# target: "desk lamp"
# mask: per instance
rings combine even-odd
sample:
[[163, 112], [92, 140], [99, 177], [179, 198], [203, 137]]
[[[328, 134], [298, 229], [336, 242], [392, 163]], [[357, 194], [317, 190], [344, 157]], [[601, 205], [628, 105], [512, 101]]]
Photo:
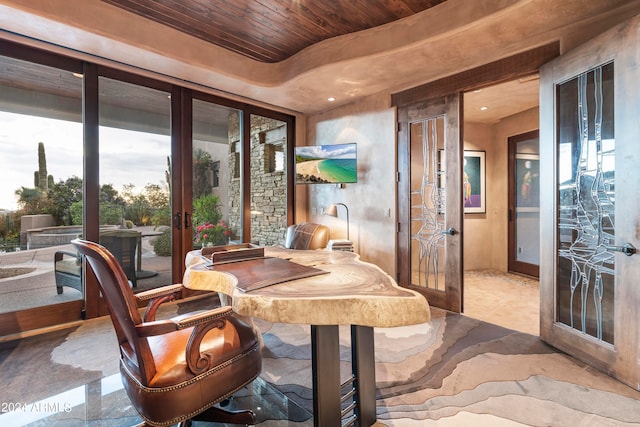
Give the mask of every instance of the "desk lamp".
[[345, 204], [341, 203], [334, 203], [329, 206], [325, 211], [325, 215], [333, 216], [334, 217], [338, 217], [337, 206], [338, 205], [340, 205], [344, 207], [346, 211], [347, 221], [347, 240], [349, 240], [349, 212], [348, 208]]

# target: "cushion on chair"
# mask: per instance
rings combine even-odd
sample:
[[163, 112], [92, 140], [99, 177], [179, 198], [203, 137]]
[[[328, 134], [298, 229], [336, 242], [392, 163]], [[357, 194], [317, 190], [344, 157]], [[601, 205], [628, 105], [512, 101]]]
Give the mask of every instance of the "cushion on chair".
[[254, 330], [236, 317], [227, 318], [226, 327], [222, 330], [214, 329], [205, 336], [200, 347], [202, 352], [209, 355], [213, 366], [219, 365], [219, 369], [215, 368], [197, 376], [188, 369], [185, 357], [185, 350], [192, 328], [165, 335], [155, 336], [148, 338], [157, 371], [148, 388], [142, 386], [139, 380], [125, 364], [134, 363], [132, 360], [121, 361], [121, 369], [125, 388], [138, 412], [151, 424], [160, 423], [164, 425], [176, 424], [184, 418], [184, 414], [197, 413], [226, 398], [252, 380], [261, 372], [261, 356]]
[[73, 259], [64, 259], [55, 263], [55, 271], [70, 274], [76, 276], [81, 276], [82, 263], [78, 257]]
[[54, 253], [54, 275], [57, 292], [59, 294], [63, 294], [63, 287], [66, 286], [73, 288], [83, 293], [82, 272], [82, 261], [78, 254], [63, 250], [59, 250]]

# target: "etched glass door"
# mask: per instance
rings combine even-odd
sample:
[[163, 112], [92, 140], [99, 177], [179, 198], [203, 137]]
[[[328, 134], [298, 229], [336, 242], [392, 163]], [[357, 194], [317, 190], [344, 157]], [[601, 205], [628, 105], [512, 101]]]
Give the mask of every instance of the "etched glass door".
[[[431, 305], [457, 312], [462, 310], [462, 277], [461, 240], [462, 205], [462, 171], [460, 133], [460, 97], [456, 94], [444, 98], [428, 101], [401, 111], [401, 119], [406, 119], [406, 138], [410, 169], [408, 196], [409, 208], [408, 215], [409, 253], [406, 261], [400, 267], [400, 283], [426, 295]], [[403, 278], [403, 269], [407, 269], [410, 273]], [[399, 197], [403, 197], [399, 189]]]
[[545, 66], [541, 72], [541, 140], [554, 143], [541, 146], [542, 166], [555, 164], [555, 174], [543, 174], [541, 209], [542, 238], [541, 281], [541, 337], [553, 345], [612, 375], [635, 388], [639, 387], [639, 338], [637, 297], [638, 257], [634, 255], [639, 242], [635, 224], [638, 210], [637, 191], [639, 181], [635, 171], [640, 160], [636, 147], [639, 135], [637, 119], [640, 115], [640, 104], [635, 95], [638, 89], [638, 71], [634, 64], [634, 56], [638, 49], [637, 36], [640, 20], [636, 19], [612, 32], [605, 34]]
[[556, 187], [558, 194], [558, 222], [557, 226], [558, 246], [556, 280], [558, 284], [557, 297], [558, 321], [585, 334], [613, 345], [615, 285], [615, 252], [611, 250], [615, 243], [615, 142], [613, 113], [614, 109], [613, 101], [614, 63], [606, 63], [556, 86], [559, 125], [558, 131], [558, 181]]
[[410, 124], [412, 169], [411, 185], [411, 283], [417, 286], [444, 292], [444, 270], [446, 233], [445, 214], [446, 199], [445, 188], [445, 175], [444, 116], [438, 116], [417, 121]]

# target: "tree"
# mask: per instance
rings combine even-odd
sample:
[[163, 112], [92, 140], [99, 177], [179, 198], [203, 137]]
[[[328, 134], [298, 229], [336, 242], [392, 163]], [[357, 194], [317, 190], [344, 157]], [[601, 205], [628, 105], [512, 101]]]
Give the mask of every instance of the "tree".
[[46, 211], [47, 205], [47, 199], [46, 194], [44, 194], [40, 188], [30, 188], [22, 187], [14, 192], [18, 197], [18, 204], [23, 212], [22, 215], [39, 214]]
[[169, 206], [169, 196], [168, 192], [163, 189], [160, 185], [148, 183], [145, 187], [145, 193], [147, 198], [150, 205], [153, 209], [160, 209]]
[[[100, 203], [110, 203], [118, 205], [124, 205], [125, 203], [124, 198], [120, 196], [118, 191], [114, 188], [112, 184], [103, 184], [100, 188]], [[125, 186], [125, 192], [128, 187], [133, 187], [133, 184], [129, 184], [128, 186]]]
[[77, 176], [73, 176], [65, 181], [61, 180], [50, 187], [48, 193], [48, 197], [51, 203], [50, 212], [55, 218], [56, 224], [67, 225], [80, 225], [74, 223], [71, 207], [73, 203], [82, 202], [83, 198], [83, 180]]
[[151, 223], [156, 227], [163, 225], [171, 226], [171, 218], [170, 195], [168, 191], [164, 189], [159, 185], [155, 184], [147, 184], [145, 187], [145, 194], [151, 209]]
[[205, 195], [211, 194], [212, 190], [210, 181], [209, 180], [210, 174], [213, 168], [213, 162], [210, 153], [198, 148], [194, 153], [192, 166], [193, 180], [193, 198], [195, 199]]

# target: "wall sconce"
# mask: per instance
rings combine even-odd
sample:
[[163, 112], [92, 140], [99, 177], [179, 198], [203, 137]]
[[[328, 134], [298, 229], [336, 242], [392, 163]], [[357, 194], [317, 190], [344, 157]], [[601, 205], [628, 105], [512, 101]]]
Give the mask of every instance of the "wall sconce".
[[329, 206], [325, 211], [325, 215], [333, 216], [334, 217], [338, 217], [337, 206], [338, 205], [340, 205], [344, 207], [346, 211], [347, 221], [347, 240], [351, 240], [349, 238], [349, 212], [348, 208], [345, 204], [341, 203], [334, 203]]

